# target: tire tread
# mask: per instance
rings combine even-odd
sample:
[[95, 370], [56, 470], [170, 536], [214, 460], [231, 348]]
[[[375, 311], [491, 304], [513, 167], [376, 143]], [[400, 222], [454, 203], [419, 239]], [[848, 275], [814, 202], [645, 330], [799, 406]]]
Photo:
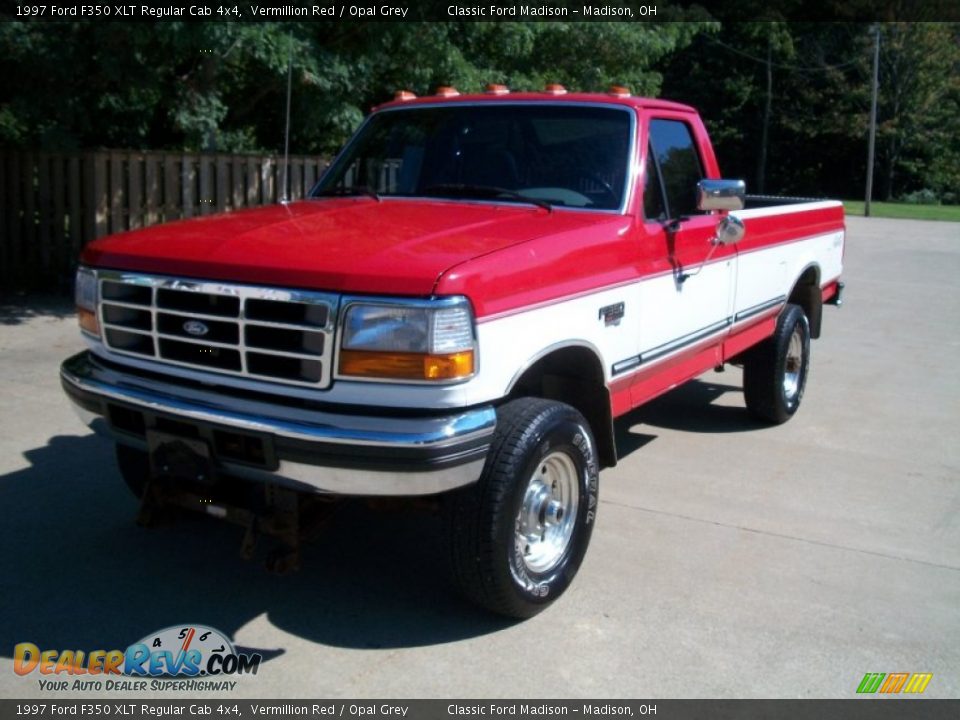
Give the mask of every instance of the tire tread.
[[[773, 334], [749, 350], [744, 356], [743, 379], [743, 387], [745, 403], [749, 412], [755, 417], [765, 422], [776, 424], [781, 424], [789, 420], [796, 411], [797, 407], [791, 409], [785, 406], [781, 385], [780, 369], [784, 363], [790, 336], [798, 322], [807, 323], [802, 307], [794, 304], [787, 304], [781, 314]], [[809, 343], [809, 328], [805, 342]], [[809, 354], [806, 361], [809, 364]]]
[[453, 582], [464, 595], [481, 606], [495, 613], [521, 618], [532, 617], [543, 608], [519, 601], [495, 576], [498, 565], [496, 554], [503, 550], [490, 530], [501, 525], [503, 513], [509, 511], [513, 485], [509, 480], [522, 470], [528, 459], [522, 449], [528, 444], [530, 435], [550, 414], [578, 413], [571, 407], [557, 402], [536, 398], [518, 398], [498, 408], [497, 424], [487, 461], [479, 482], [450, 494], [446, 516], [447, 543], [450, 553], [450, 566]]

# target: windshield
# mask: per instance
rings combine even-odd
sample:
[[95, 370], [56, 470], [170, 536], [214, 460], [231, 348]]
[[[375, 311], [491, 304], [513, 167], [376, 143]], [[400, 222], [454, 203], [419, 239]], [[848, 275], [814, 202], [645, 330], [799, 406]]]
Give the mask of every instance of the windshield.
[[374, 115], [318, 185], [313, 196], [363, 194], [379, 197], [430, 197], [544, 204], [615, 211], [621, 207], [626, 183], [630, 140], [630, 114], [622, 109], [571, 105], [497, 105], [456, 105], [389, 110]]

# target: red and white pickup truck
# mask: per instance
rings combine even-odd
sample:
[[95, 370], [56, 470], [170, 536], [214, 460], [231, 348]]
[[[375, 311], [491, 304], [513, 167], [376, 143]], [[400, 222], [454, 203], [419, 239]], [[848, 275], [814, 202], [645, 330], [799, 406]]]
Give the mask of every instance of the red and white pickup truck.
[[[545, 92], [460, 95], [450, 88], [421, 99], [406, 93], [375, 109], [305, 200], [132, 231], [94, 242], [84, 250], [75, 288], [79, 320], [90, 349], [63, 362], [62, 385], [87, 422], [116, 440], [121, 473], [148, 510], [165, 501], [194, 507], [245, 524], [248, 555], [257, 532], [272, 532], [294, 548], [304, 502], [323, 504], [343, 496], [441, 496], [455, 583], [474, 601], [497, 612], [524, 618], [544, 608], [568, 587], [584, 557], [597, 513], [599, 470], [617, 462], [612, 421], [648, 400], [723, 363], [743, 363], [746, 409], [772, 424], [789, 420], [801, 403], [808, 371], [810, 339], [820, 336], [824, 303], [839, 303], [845, 230], [840, 202], [747, 198], [741, 181], [722, 180], [707, 133], [692, 107], [613, 90], [608, 94], [576, 94], [551, 85]], [[262, 512], [237, 499], [238, 489], [254, 487], [267, 499]]]

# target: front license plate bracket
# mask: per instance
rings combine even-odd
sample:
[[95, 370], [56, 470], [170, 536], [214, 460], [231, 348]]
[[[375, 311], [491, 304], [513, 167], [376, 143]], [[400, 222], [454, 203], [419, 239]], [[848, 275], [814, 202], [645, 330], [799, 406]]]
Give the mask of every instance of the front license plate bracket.
[[215, 468], [209, 444], [204, 440], [193, 438], [187, 438], [151, 429], [146, 431], [146, 435], [151, 472], [154, 477], [168, 477], [185, 479], [208, 485], [215, 483]]

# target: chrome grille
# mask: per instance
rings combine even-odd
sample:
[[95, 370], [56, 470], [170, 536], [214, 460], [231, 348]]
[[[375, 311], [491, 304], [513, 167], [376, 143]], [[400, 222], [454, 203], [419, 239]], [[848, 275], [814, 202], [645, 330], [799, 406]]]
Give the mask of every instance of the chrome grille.
[[151, 358], [171, 364], [271, 381], [325, 388], [330, 384], [333, 346], [333, 334], [338, 298], [330, 294], [240, 285], [235, 285], [101, 271], [98, 276], [100, 291], [99, 317], [105, 346], [112, 352], [135, 357]]

